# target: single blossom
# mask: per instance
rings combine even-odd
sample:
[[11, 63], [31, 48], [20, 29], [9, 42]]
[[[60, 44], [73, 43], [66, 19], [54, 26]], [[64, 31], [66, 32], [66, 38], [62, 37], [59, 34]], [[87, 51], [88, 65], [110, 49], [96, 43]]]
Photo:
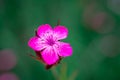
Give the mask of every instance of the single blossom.
[[57, 25], [57, 26], [53, 28], [48, 24], [43, 24], [45, 25], [40, 25], [37, 30], [36, 33], [36, 35], [30, 39], [28, 43], [29, 47], [33, 49], [36, 52], [37, 58], [38, 59], [40, 60], [48, 66], [45, 67], [49, 68], [54, 65], [60, 62], [61, 59], [65, 57], [73, 55], [72, 54], [72, 48], [69, 43], [62, 42], [59, 40], [65, 39], [67, 37], [68, 33], [68, 29], [66, 27], [59, 25]]

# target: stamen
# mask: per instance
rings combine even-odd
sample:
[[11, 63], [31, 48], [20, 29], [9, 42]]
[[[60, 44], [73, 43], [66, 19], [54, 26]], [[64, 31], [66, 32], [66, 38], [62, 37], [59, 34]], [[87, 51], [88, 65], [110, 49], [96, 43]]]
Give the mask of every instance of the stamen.
[[52, 35], [50, 36], [49, 36], [47, 40], [47, 44], [49, 44], [51, 46], [55, 44], [55, 40], [54, 40]]

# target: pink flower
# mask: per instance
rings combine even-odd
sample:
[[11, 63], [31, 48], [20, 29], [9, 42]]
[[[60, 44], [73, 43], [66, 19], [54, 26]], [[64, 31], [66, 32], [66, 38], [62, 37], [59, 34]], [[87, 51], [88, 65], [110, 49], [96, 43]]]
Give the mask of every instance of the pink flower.
[[40, 25], [37, 30], [36, 33], [36, 35], [30, 39], [28, 43], [29, 47], [30, 47], [36, 52], [37, 56], [39, 56], [46, 65], [52, 65], [58, 63], [61, 59], [63, 57], [71, 56], [72, 54], [72, 48], [69, 43], [62, 42], [59, 40], [65, 39], [67, 37], [68, 33], [68, 31], [66, 27], [59, 25], [52, 29], [52, 27], [48, 24], [43, 24], [45, 25]]

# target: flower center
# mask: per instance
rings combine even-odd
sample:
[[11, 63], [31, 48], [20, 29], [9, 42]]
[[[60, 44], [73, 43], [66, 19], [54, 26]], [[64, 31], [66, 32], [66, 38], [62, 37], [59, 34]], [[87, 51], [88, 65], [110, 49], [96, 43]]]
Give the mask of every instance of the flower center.
[[51, 46], [53, 46], [55, 43], [55, 39], [54, 41], [53, 37], [49, 37], [47, 40], [47, 44]]

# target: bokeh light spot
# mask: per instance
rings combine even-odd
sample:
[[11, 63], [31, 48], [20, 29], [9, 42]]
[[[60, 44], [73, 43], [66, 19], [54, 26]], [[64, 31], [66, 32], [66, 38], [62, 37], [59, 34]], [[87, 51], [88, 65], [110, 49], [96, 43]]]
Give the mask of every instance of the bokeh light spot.
[[115, 13], [119, 15], [120, 15], [120, 0], [107, 0], [107, 4], [109, 9], [113, 11]]
[[20, 80], [18, 78], [15, 74], [11, 73], [5, 73], [0, 75], [0, 80]]
[[100, 42], [99, 48], [100, 50], [105, 56], [112, 57], [116, 56], [119, 52], [120, 50], [119, 51], [120, 47], [120, 40], [117, 36], [111, 35], [107, 36], [106, 36], [101, 39]]
[[15, 68], [16, 62], [16, 57], [13, 51], [11, 50], [5, 49], [7, 50], [4, 50], [0, 51], [0, 71], [4, 71], [12, 69], [14, 66]]

